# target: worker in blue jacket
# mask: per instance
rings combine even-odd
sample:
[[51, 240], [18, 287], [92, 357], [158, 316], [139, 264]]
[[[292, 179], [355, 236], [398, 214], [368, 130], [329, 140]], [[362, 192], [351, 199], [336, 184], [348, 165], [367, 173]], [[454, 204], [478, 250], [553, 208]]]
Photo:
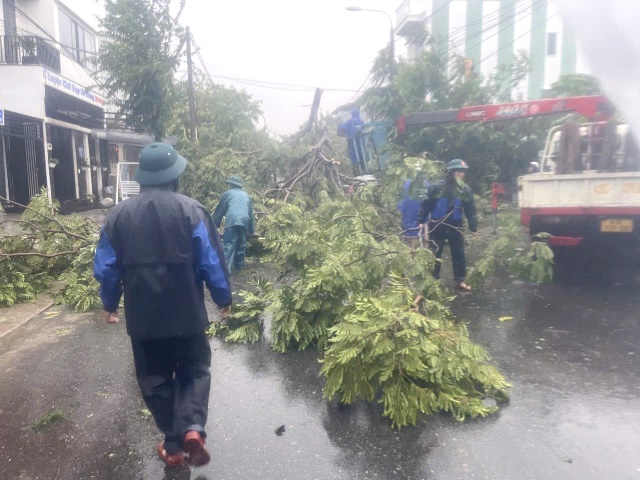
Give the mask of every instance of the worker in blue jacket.
[[427, 197], [422, 203], [419, 215], [420, 226], [425, 231], [425, 238], [429, 238], [431, 247], [438, 259], [434, 271], [434, 277], [439, 278], [441, 264], [440, 260], [446, 243], [450, 246], [456, 287], [463, 291], [471, 292], [471, 287], [465, 283], [466, 271], [466, 263], [464, 245], [463, 216], [466, 216], [469, 229], [473, 233], [477, 232], [477, 215], [472, 190], [463, 182], [468, 167], [463, 160], [455, 159], [447, 163], [447, 174], [445, 179], [434, 183], [429, 189]]
[[237, 176], [231, 176], [226, 182], [230, 187], [223, 195], [213, 214], [214, 224], [219, 228], [224, 217], [225, 221], [222, 239], [225, 259], [231, 273], [232, 266], [237, 270], [243, 269], [247, 243], [247, 235], [254, 235], [254, 216], [251, 197], [243, 190], [242, 180]]
[[[420, 192], [412, 192], [412, 186], [413, 180], [406, 180], [403, 185], [404, 198], [399, 202], [398, 207], [402, 217], [403, 236], [410, 242], [419, 237], [419, 220], [418, 220], [421, 204], [421, 202], [418, 198]], [[428, 189], [428, 182], [424, 179], [424, 188]]]
[[224, 316], [230, 313], [232, 296], [221, 244], [214, 223], [208, 212], [197, 201], [177, 193], [178, 180], [188, 163], [174, 149], [164, 143], [155, 143], [145, 147], [140, 154], [136, 180], [141, 186], [139, 194], [120, 203], [112, 209], [102, 229], [94, 260], [94, 274], [99, 284], [106, 322], [111, 324], [119, 322], [117, 311], [122, 293], [124, 297], [127, 331], [131, 338], [136, 376], [144, 400], [165, 438], [157, 447], [157, 454], [169, 467], [181, 466], [185, 461], [185, 452], [193, 465], [207, 464], [210, 457], [205, 445], [207, 416], [211, 377], [210, 373], [211, 351], [206, 331], [209, 322], [204, 300], [204, 283]]
[[360, 110], [354, 107], [351, 111], [352, 117], [343, 123], [339, 125], [338, 130], [346, 136], [348, 144], [348, 154], [350, 159], [353, 172], [356, 176], [365, 173], [365, 150], [362, 135], [362, 130], [365, 122], [360, 117]]

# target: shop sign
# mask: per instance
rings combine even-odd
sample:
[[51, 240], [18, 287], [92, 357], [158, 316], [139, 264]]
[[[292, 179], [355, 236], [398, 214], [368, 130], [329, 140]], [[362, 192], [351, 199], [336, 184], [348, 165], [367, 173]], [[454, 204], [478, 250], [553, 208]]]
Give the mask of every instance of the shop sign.
[[43, 76], [46, 84], [52, 87], [67, 93], [87, 102], [96, 105], [100, 107], [104, 107], [106, 103], [106, 99], [92, 92], [61, 76], [44, 69], [43, 70]]

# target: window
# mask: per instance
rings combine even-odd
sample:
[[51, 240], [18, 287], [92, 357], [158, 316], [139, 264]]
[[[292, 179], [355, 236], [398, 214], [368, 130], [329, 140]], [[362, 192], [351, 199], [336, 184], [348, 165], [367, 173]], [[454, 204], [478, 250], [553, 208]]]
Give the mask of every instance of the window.
[[557, 51], [557, 33], [547, 33], [547, 55], [551, 56], [556, 55]]
[[62, 53], [68, 57], [90, 68], [92, 67], [92, 63], [87, 61], [95, 56], [96, 50], [96, 39], [93, 33], [74, 18], [61, 9], [59, 9], [59, 17], [60, 43], [62, 47]]

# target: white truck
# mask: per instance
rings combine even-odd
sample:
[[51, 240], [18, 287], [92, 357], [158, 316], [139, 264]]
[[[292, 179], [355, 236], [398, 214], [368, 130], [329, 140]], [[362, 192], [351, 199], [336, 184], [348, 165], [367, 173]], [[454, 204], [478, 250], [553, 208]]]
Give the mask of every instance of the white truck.
[[638, 150], [627, 125], [617, 125], [612, 121], [565, 125], [553, 128], [549, 133], [540, 164], [540, 172], [518, 177], [518, 196], [522, 224], [528, 225], [531, 236], [543, 232], [550, 234], [549, 243], [557, 253], [572, 249], [588, 249], [592, 252], [629, 254], [640, 245], [640, 168]]
[[[549, 243], [558, 255], [569, 249], [577, 250], [591, 246], [595, 247], [594, 252], [618, 252], [624, 254], [626, 246], [640, 247], [640, 156], [638, 147], [627, 125], [617, 125], [613, 119], [615, 109], [604, 96], [589, 96], [556, 98], [503, 104], [468, 106], [455, 110], [419, 112], [400, 117], [395, 121], [398, 134], [403, 135], [410, 129], [442, 124], [477, 122], [499, 122], [550, 115], [579, 114], [592, 123], [579, 124], [571, 121], [550, 130], [542, 156], [540, 173], [518, 177], [518, 195], [522, 223], [528, 226], [532, 235], [544, 232], [550, 234]], [[494, 212], [497, 208], [498, 183], [494, 183]]]

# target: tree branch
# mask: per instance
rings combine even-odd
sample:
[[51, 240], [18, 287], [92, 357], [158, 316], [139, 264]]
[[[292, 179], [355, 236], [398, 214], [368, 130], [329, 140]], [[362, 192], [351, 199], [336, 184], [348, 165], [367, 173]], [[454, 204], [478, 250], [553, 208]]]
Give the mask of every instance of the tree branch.
[[[318, 112], [323, 91], [322, 89], [316, 88], [309, 118], [305, 125], [292, 137], [295, 143], [297, 143], [308, 133], [309, 133], [314, 125], [317, 125], [318, 119]], [[319, 132], [318, 127], [315, 131]]]
[[[396, 251], [392, 251], [390, 252], [385, 252], [377, 254], [371, 255], [370, 256], [375, 257], [383, 256], [388, 255], [397, 254], [400, 252]], [[365, 260], [369, 257], [369, 255], [366, 256], [355, 260], [344, 265], [344, 267], [347, 267], [351, 265]]]
[[[58, 230], [48, 229], [40, 227], [32, 222], [21, 220], [8, 219], [1, 222], [0, 221], [0, 225], [7, 223], [15, 223], [28, 225], [33, 228], [39, 231], [44, 233], [59, 234], [70, 236], [76, 238], [89, 242], [87, 238], [65, 230]], [[29, 234], [19, 233], [14, 234], [16, 235], [8, 235], [9, 237], [18, 236], [24, 236]]]
[[24, 252], [5, 254], [7, 253], [0, 253], [0, 258], [2, 259], [12, 257], [28, 257], [32, 256], [46, 258], [53, 258], [58, 257], [64, 255], [76, 254], [79, 252], [80, 248], [68, 251], [58, 252], [54, 254], [47, 254], [35, 252]]
[[19, 203], [4, 197], [0, 195], [0, 200], [20, 207], [33, 212], [38, 215], [56, 224], [61, 230], [65, 234], [71, 237], [77, 238], [85, 241], [86, 242], [91, 242], [88, 238], [68, 231], [59, 221], [52, 217], [45, 215], [38, 211], [28, 206]]

